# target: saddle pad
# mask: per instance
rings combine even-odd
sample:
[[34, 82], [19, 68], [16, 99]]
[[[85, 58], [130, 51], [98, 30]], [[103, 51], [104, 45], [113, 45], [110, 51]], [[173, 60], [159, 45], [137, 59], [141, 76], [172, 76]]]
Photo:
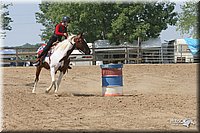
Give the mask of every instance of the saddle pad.
[[[38, 56], [42, 53], [44, 49], [47, 44], [40, 44], [42, 45], [38, 48], [37, 53]], [[47, 57], [49, 57], [53, 52], [53, 50], [58, 43], [59, 42], [55, 42], [48, 52]]]
[[40, 44], [42, 45], [38, 48], [37, 53], [37, 55], [40, 55], [43, 51], [44, 47], [48, 44]]

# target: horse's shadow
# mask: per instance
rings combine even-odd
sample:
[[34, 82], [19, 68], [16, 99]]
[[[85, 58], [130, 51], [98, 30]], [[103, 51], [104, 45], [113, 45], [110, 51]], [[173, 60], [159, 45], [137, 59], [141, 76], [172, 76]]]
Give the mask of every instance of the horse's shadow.
[[61, 93], [56, 96], [61, 97], [74, 97], [72, 96], [79, 97], [97, 97], [101, 96], [96, 94], [92, 94], [78, 93]]
[[[90, 94], [86, 93], [88, 94], [82, 93], [62, 93], [57, 95], [60, 97], [66, 97], [70, 96], [83, 97], [105, 97], [105, 96], [98, 94]], [[137, 97], [138, 95], [137, 94], [133, 95], [135, 94], [124, 94], [121, 96], [126, 97]]]
[[24, 85], [26, 86], [30, 86], [30, 87], [34, 86], [34, 83], [28, 83]]
[[[31, 87], [31, 90], [33, 86], [34, 88], [34, 83], [27, 83], [26, 82], [25, 86]], [[45, 84], [47, 83], [41, 83], [43, 82], [39, 83], [43, 86], [41, 87], [45, 87]]]
[[94, 94], [89, 94], [77, 93], [72, 93], [73, 96], [81, 96], [88, 97], [95, 96], [99, 96]]

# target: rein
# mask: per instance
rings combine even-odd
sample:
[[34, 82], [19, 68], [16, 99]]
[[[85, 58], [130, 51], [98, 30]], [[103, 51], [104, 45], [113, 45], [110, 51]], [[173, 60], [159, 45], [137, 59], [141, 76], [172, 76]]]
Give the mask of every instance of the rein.
[[[67, 53], [67, 55], [62, 58], [59, 62], [60, 62], [69, 57], [72, 52], [75, 48], [82, 54], [84, 54], [84, 52], [80, 49], [79, 49], [75, 46], [77, 45], [76, 42], [75, 38], [76, 39], [75, 37], [77, 36], [72, 36], [69, 40], [69, 41], [72, 46], [72, 47]], [[74, 40], [73, 41], [73, 39], [74, 39]]]
[[79, 49], [77, 49], [80, 53], [84, 54], [84, 52]]

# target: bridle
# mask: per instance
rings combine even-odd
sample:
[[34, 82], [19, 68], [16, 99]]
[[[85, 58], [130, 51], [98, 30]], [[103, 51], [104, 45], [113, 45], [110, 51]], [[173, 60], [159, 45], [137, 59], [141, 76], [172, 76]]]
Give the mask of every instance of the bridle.
[[86, 54], [84, 52], [79, 49], [76, 49], [82, 54]]
[[[78, 49], [80, 53], [85, 54], [84, 52], [79, 49]], [[87, 44], [86, 40], [84, 39], [83, 39], [86, 44]]]
[[[73, 44], [70, 40], [70, 42], [73, 46], [74, 49], [76, 47], [76, 48], [81, 54], [85, 54], [82, 50], [78, 49], [76, 46], [77, 45], [76, 42], [74, 40], [75, 43]], [[76, 37], [75, 35], [74, 37], [70, 38], [72, 39]], [[85, 39], [84, 40], [85, 42]]]

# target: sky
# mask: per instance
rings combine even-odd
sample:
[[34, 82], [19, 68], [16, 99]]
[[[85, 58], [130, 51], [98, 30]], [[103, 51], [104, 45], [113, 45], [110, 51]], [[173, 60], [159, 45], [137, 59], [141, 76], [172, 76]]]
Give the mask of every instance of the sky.
[[[9, 24], [11, 25], [12, 29], [11, 31], [6, 31], [6, 37], [1, 43], [2, 46], [11, 46], [9, 47], [15, 46], [19, 46], [23, 45], [27, 43], [34, 44], [40, 43], [44, 43], [41, 39], [39, 35], [43, 32], [40, 30], [45, 28], [39, 23], [36, 23], [35, 13], [40, 11], [39, 9], [39, 5], [37, 5], [41, 3], [41, 0], [29, 1], [30, 2], [25, 1], [7, 0], [5, 0], [5, 3], [11, 3], [12, 1], [13, 6], [9, 6], [8, 10], [13, 21], [13, 22]], [[181, 35], [180, 31], [176, 31], [176, 27], [174, 26], [169, 26], [167, 30], [162, 31], [160, 37], [161, 38], [161, 42], [164, 42], [164, 40], [170, 40], [182, 38], [189, 37], [189, 35]], [[183, 3], [182, 1], [177, 1], [179, 2], [173, 1], [177, 3], [175, 10], [176, 11], [180, 12], [181, 11], [180, 4], [184, 4]]]

